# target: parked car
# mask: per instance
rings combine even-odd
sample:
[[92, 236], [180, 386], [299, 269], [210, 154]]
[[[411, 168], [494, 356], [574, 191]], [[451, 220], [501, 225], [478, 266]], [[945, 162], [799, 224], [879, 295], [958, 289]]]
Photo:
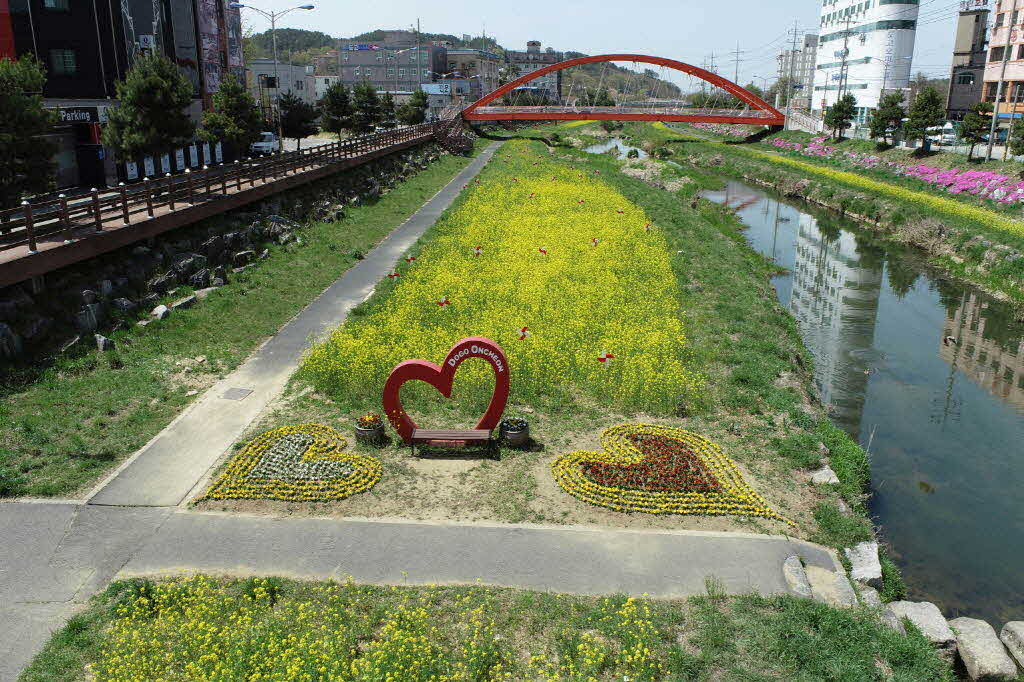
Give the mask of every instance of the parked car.
[[251, 144], [249, 151], [252, 156], [263, 156], [279, 152], [281, 149], [281, 144], [275, 133], [269, 132], [262, 132], [259, 139], [255, 142]]

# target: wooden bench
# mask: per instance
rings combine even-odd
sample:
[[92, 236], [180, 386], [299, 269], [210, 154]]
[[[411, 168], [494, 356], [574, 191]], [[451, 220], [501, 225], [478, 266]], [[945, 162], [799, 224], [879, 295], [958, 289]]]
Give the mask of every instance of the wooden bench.
[[413, 430], [410, 442], [413, 456], [416, 456], [416, 443], [430, 447], [453, 448], [469, 447], [475, 445], [483, 446], [490, 452], [493, 457], [497, 458], [496, 442], [490, 430], [431, 430], [418, 428]]

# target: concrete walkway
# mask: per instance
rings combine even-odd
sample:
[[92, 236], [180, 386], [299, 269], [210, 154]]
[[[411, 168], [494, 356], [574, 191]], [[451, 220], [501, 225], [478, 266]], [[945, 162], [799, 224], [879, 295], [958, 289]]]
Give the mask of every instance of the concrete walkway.
[[127, 506], [174, 506], [180, 504], [224, 452], [238, 439], [245, 429], [282, 390], [312, 341], [343, 322], [350, 310], [369, 296], [379, 281], [394, 269], [394, 264], [457, 197], [462, 187], [484, 167], [501, 143], [494, 143], [478, 156], [439, 192], [285, 326], [240, 367], [216, 384], [97, 488], [88, 500], [89, 504]]
[[607, 530], [591, 528], [278, 518], [200, 513], [181, 508], [116, 508], [84, 504], [0, 503], [0, 627], [0, 682], [13, 681], [53, 632], [113, 578], [141, 575], [178, 575], [196, 572], [230, 575], [272, 575], [316, 579], [353, 577], [358, 582], [393, 584], [438, 584], [475, 583], [585, 594], [646, 593], [654, 597], [682, 597], [704, 592], [706, 577], [721, 579], [727, 592], [785, 593], [787, 589], [781, 566], [786, 557], [797, 553], [809, 564], [829, 570], [839, 569], [831, 553], [816, 545], [779, 536], [693, 532]]

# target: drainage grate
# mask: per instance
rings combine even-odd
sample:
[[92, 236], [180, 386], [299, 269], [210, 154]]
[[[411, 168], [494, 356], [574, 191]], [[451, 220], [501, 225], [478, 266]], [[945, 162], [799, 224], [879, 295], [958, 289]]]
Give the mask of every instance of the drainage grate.
[[253, 391], [252, 389], [242, 388], [229, 388], [222, 396], [223, 399], [239, 401], [244, 399], [250, 395]]

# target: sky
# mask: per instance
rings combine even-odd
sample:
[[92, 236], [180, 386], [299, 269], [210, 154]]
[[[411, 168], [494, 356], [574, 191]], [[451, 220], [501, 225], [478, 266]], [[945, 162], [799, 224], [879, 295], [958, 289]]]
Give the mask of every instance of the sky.
[[[485, 31], [506, 48], [525, 49], [526, 40], [537, 40], [558, 50], [572, 50], [588, 54], [635, 53], [666, 57], [700, 66], [713, 54], [718, 73], [732, 80], [736, 72], [735, 50], [740, 43], [739, 82], [763, 84], [763, 78], [774, 80], [777, 70], [776, 56], [790, 39], [788, 33], [797, 23], [800, 33], [818, 31], [820, 0], [588, 0], [515, 0], [511, 2], [439, 2], [435, 0], [384, 0], [356, 2], [352, 0], [321, 0], [313, 11], [297, 10], [278, 20], [278, 26], [322, 31], [336, 37], [348, 37], [375, 29], [407, 28], [419, 19], [423, 32], [480, 35]], [[948, 75], [958, 1], [950, 0], [921, 0], [913, 69], [935, 77]], [[254, 6], [270, 11], [284, 10], [301, 3], [287, 0], [254, 0]], [[259, 32], [269, 27], [269, 22], [252, 10], [242, 9], [243, 21]], [[690, 90], [695, 82], [683, 75], [672, 80]]]

